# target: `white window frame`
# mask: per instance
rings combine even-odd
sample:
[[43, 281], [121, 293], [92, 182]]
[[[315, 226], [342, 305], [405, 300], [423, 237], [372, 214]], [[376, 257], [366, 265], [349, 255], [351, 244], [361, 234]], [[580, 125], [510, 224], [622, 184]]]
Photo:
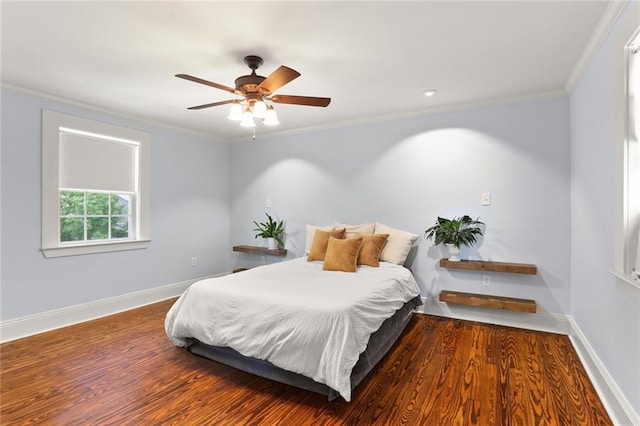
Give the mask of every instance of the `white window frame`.
[[[151, 239], [151, 209], [150, 194], [151, 137], [148, 133], [123, 127], [53, 111], [43, 110], [42, 117], [42, 216], [41, 247], [43, 254], [47, 258], [147, 248]], [[138, 186], [135, 201], [135, 232], [128, 240], [90, 241], [83, 241], [75, 243], [60, 242], [59, 160], [60, 144], [60, 128], [66, 128], [139, 143]]]
[[[640, 53], [632, 53], [632, 46], [640, 41], [640, 14], [630, 12], [627, 19], [621, 23], [615, 39], [616, 52], [614, 58], [616, 63], [615, 76], [615, 126], [616, 156], [617, 162], [616, 173], [617, 191], [614, 265], [610, 272], [619, 279], [640, 289], [640, 281], [635, 271], [640, 245], [638, 241], [638, 235], [640, 207], [637, 197], [638, 188], [640, 184], [636, 179], [640, 173], [640, 147], [637, 143], [632, 141], [632, 128], [637, 112], [632, 109], [629, 87], [630, 77], [630, 55], [640, 55]], [[640, 9], [640, 5], [630, 3], [628, 7]]]
[[627, 48], [627, 82], [626, 86], [627, 110], [627, 124], [625, 145], [625, 247], [624, 272], [632, 277], [635, 282], [640, 284], [640, 252], [640, 148], [636, 130], [639, 126], [637, 114], [640, 113], [635, 107], [635, 100], [632, 96], [630, 88], [632, 83], [637, 88], [639, 77], [635, 74], [640, 72], [640, 67], [631, 67], [631, 60], [638, 64], [640, 41], [640, 30]]

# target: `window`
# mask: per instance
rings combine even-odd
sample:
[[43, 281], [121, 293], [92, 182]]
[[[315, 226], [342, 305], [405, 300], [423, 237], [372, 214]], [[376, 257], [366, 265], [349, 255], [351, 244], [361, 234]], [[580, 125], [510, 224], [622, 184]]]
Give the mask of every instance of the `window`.
[[60, 243], [68, 242], [127, 239], [131, 233], [129, 212], [130, 194], [70, 191], [60, 190]]
[[625, 192], [627, 211], [626, 254], [626, 265], [625, 272], [630, 271], [633, 278], [636, 282], [640, 282], [640, 145], [638, 135], [640, 128], [640, 104], [640, 56], [638, 52], [640, 44], [640, 33], [632, 41], [628, 47], [627, 60], [627, 136], [626, 140], [627, 144], [626, 175], [627, 187]]
[[[616, 65], [614, 69], [615, 83], [614, 89], [615, 109], [614, 136], [616, 150], [615, 155], [617, 160], [616, 167], [616, 210], [614, 266], [610, 272], [624, 282], [640, 288], [640, 143], [638, 135], [640, 128], [640, 54], [638, 50], [640, 43], [640, 14], [630, 12], [627, 19], [619, 21], [619, 27], [614, 36], [614, 56]], [[628, 6], [640, 11], [640, 6]]]
[[46, 257], [53, 257], [142, 248], [146, 247], [150, 238], [149, 164], [150, 160], [150, 139], [147, 133], [51, 111], [43, 110], [42, 250]]

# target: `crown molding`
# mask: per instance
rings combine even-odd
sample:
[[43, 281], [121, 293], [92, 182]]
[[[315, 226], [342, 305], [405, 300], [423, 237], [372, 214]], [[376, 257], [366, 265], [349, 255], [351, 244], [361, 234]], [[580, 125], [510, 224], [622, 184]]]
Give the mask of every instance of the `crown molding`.
[[31, 89], [21, 86], [1, 81], [0, 86], [3, 90], [7, 90], [56, 102], [72, 106], [81, 108], [95, 112], [101, 113], [124, 119], [131, 120], [145, 124], [159, 127], [173, 131], [190, 134], [194, 136], [201, 137], [208, 139], [215, 139], [216, 141], [224, 143], [230, 141], [226, 138], [183, 127], [170, 125], [147, 118], [121, 112], [82, 102], [56, 95]]
[[[399, 119], [472, 109], [562, 97], [567, 95], [566, 91], [562, 89], [528, 93], [511, 96], [487, 98], [483, 99], [442, 105], [403, 113], [385, 114], [358, 119], [339, 121], [325, 124], [263, 134], [257, 133], [256, 137], [260, 140], [276, 138], [280, 137], [361, 125], [383, 121], [389, 121]], [[169, 125], [145, 118], [108, 109], [35, 90], [2, 82], [0, 86], [3, 90], [8, 90], [94, 111], [163, 128], [215, 140], [223, 143], [254, 142], [252, 136], [244, 135], [239, 137], [227, 138], [209, 134], [182, 127]]]
[[[409, 112], [371, 116], [366, 118], [340, 121], [321, 125], [301, 128], [278, 132], [272, 132], [262, 135], [256, 133], [256, 140], [267, 139], [271, 139], [280, 137], [355, 126], [394, 120], [429, 115], [480, 108], [504, 105], [548, 99], [559, 98], [567, 95], [567, 92], [563, 89], [554, 90], [521, 94], [512, 96], [488, 98], [479, 100], [441, 105]], [[229, 139], [232, 142], [255, 142], [251, 136], [242, 136]]]
[[616, 0], [609, 2], [605, 10], [580, 56], [576, 64], [565, 85], [565, 91], [570, 94], [575, 88], [588, 67], [590, 63], [598, 51], [619, 17], [629, 0]]

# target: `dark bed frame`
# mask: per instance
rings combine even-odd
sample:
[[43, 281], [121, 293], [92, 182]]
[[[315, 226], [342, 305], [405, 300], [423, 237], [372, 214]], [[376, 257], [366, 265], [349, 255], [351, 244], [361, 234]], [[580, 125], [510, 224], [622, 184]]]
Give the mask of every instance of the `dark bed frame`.
[[[338, 397], [340, 393], [324, 384], [319, 383], [308, 377], [279, 368], [267, 361], [243, 356], [232, 348], [207, 345], [194, 339], [187, 349], [192, 353], [253, 374], [327, 396], [330, 401]], [[351, 373], [351, 389], [353, 390], [366, 376], [390, 349], [404, 330], [410, 319], [416, 307], [422, 305], [421, 297], [417, 297], [404, 304], [393, 316], [384, 321], [378, 330], [371, 335], [366, 349], [361, 354]]]

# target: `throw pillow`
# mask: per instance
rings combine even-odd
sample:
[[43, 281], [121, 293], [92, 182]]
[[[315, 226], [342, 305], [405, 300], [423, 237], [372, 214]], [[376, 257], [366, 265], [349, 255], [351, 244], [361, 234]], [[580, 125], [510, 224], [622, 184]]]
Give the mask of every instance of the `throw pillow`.
[[377, 234], [389, 234], [389, 236], [386, 244], [382, 250], [379, 260], [396, 264], [403, 265], [414, 243], [418, 237], [418, 235], [390, 227], [380, 223], [376, 223], [374, 235]]
[[362, 245], [358, 257], [358, 265], [366, 265], [374, 267], [379, 267], [379, 258], [383, 248], [390, 234], [377, 234], [375, 235], [362, 235]]
[[330, 231], [323, 231], [319, 229], [315, 230], [313, 241], [308, 255], [307, 257], [307, 261], [324, 260], [328, 244], [329, 238], [332, 237], [339, 239], [344, 238], [345, 230], [343, 227], [342, 229]]
[[360, 237], [349, 239], [338, 239], [334, 237], [330, 237], [329, 239], [323, 266], [323, 270], [330, 271], [357, 272], [357, 262], [358, 256], [362, 242], [362, 237]]

